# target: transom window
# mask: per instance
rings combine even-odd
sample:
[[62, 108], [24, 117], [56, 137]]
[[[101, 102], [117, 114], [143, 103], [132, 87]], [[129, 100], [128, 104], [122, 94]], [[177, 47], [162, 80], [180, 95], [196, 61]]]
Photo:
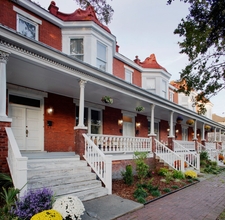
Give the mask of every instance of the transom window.
[[18, 14], [17, 17], [17, 31], [21, 34], [32, 39], [37, 40], [38, 40], [38, 24]]
[[83, 61], [84, 56], [83, 43], [83, 39], [71, 39], [70, 42], [70, 55], [74, 57]]
[[105, 71], [106, 71], [106, 64], [107, 66], [106, 57], [106, 51], [107, 47], [103, 44], [99, 42], [97, 42], [97, 67], [102, 70]]

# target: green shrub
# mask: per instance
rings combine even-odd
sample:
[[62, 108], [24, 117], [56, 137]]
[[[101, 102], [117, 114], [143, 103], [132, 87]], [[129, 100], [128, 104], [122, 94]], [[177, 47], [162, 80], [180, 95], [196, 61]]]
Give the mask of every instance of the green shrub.
[[167, 193], [171, 192], [172, 191], [168, 188], [164, 188], [163, 191]]
[[167, 184], [171, 182], [170, 181], [174, 180], [173, 179], [173, 173], [171, 172], [167, 172], [165, 175], [165, 179]]
[[171, 188], [176, 189], [180, 188], [176, 185], [172, 185], [174, 186], [171, 186]]
[[208, 152], [207, 151], [204, 151], [200, 152], [200, 160], [209, 160]]
[[173, 176], [172, 174], [173, 178], [178, 179], [184, 179], [184, 173], [182, 171], [174, 170], [173, 171]]
[[148, 195], [146, 191], [143, 187], [138, 187], [134, 192], [133, 196], [134, 194], [134, 198], [136, 198], [136, 199], [140, 197], [146, 198]]
[[146, 202], [145, 198], [141, 197], [139, 197], [135, 200], [137, 200], [137, 202], [144, 204]]
[[130, 185], [134, 184], [133, 183], [134, 178], [133, 180], [132, 166], [131, 165], [127, 165], [126, 167], [126, 171], [125, 172], [121, 172], [121, 173], [123, 177], [123, 181], [124, 179], [125, 184]]
[[163, 176], [167, 176], [165, 175], [169, 172], [168, 168], [163, 167], [158, 170], [158, 175]]
[[136, 169], [138, 177], [141, 183], [143, 183], [144, 179], [148, 174], [149, 170], [149, 166], [145, 163], [145, 161], [147, 157], [148, 152], [134, 152], [134, 157], [136, 165]]
[[159, 190], [157, 189], [158, 190], [153, 190], [151, 191], [151, 195], [155, 197], [159, 197], [161, 194]]

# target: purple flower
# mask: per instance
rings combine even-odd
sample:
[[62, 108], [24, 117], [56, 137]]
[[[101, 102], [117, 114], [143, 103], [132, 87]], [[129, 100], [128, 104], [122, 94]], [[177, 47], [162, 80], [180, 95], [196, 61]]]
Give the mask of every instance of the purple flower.
[[51, 209], [52, 207], [53, 198], [53, 194], [52, 190], [46, 188], [42, 188], [44, 189], [30, 190], [21, 198], [21, 199], [16, 202], [16, 206], [14, 210], [13, 209], [13, 214], [14, 214], [20, 218], [28, 220], [34, 215], [45, 210]]

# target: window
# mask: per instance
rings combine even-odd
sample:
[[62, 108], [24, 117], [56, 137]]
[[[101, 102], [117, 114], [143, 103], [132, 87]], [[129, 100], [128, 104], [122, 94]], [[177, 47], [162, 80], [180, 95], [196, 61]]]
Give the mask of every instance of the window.
[[97, 42], [97, 67], [102, 70], [105, 71], [106, 71], [106, 67], [107, 63], [106, 60], [106, 46], [99, 42]]
[[146, 90], [147, 88], [147, 91], [153, 92], [151, 93], [156, 93], [156, 84], [155, 79], [153, 79], [147, 78], [147, 83], [146, 81], [147, 86]]
[[84, 54], [83, 53], [83, 39], [71, 39], [70, 42], [70, 55], [83, 61]]
[[101, 132], [101, 113], [100, 111], [91, 109], [91, 134], [100, 134]]
[[32, 39], [37, 40], [38, 40], [38, 24], [20, 15], [17, 15], [17, 31], [23, 35]]
[[173, 93], [170, 89], [169, 94], [169, 99], [172, 103], [174, 100], [174, 91]]
[[167, 95], [166, 86], [166, 81], [163, 80], [162, 83], [162, 96], [163, 98], [167, 98], [166, 93]]
[[129, 83], [132, 83], [132, 74], [133, 76], [132, 72], [133, 74], [133, 69], [130, 68], [126, 66], [124, 66], [125, 70], [125, 81]]

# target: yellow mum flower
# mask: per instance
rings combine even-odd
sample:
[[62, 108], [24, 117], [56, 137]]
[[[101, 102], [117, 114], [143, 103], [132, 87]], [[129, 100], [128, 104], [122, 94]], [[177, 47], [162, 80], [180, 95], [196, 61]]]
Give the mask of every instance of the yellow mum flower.
[[61, 215], [58, 211], [52, 209], [50, 210], [46, 210], [42, 212], [36, 214], [30, 219], [33, 220], [61, 220], [63, 219]]
[[197, 173], [196, 172], [191, 170], [186, 170], [188, 171], [185, 171], [184, 175], [185, 173], [185, 177], [186, 177], [189, 178], [187, 177], [192, 178], [197, 178]]

